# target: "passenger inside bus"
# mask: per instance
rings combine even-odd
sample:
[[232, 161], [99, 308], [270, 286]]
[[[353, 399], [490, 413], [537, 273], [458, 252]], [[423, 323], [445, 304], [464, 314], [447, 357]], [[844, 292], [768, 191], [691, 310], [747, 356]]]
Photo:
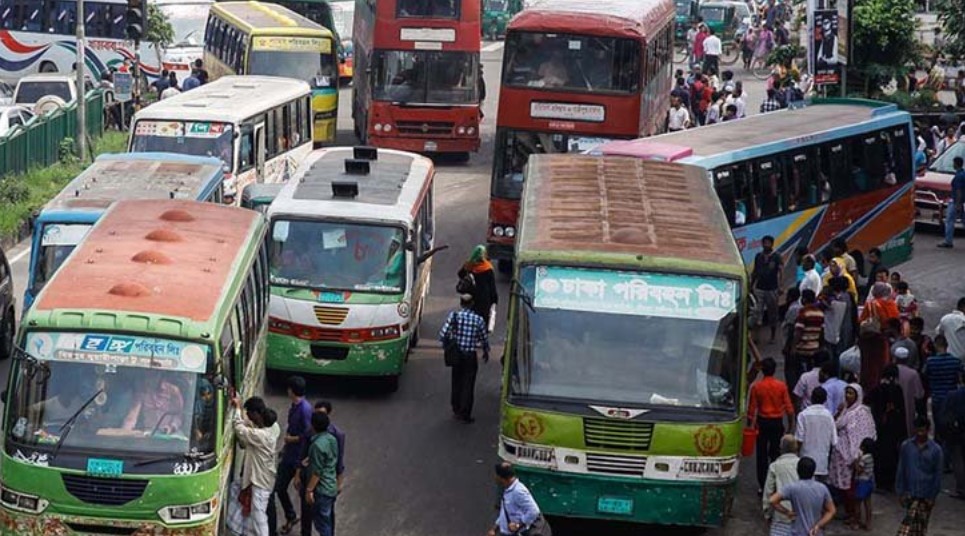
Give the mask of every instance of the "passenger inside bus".
[[551, 54], [549, 59], [541, 63], [537, 72], [539, 79], [536, 85], [543, 87], [562, 87], [566, 85], [569, 79], [568, 69], [565, 64], [565, 58], [563, 52], [559, 49], [554, 49]]
[[458, 14], [456, 0], [399, 0], [398, 5], [398, 15], [401, 17], [425, 17], [448, 18], [456, 18]]
[[169, 377], [170, 373], [156, 370], [144, 370], [140, 377], [139, 386], [131, 407], [124, 421], [122, 428], [129, 431], [142, 431], [152, 433], [156, 432], [169, 435], [183, 434], [183, 424], [185, 403], [181, 388]]

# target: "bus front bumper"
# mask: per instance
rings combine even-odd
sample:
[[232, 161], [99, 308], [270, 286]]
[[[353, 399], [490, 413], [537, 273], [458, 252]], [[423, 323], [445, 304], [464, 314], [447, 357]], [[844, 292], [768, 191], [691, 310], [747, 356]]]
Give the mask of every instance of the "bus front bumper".
[[358, 344], [346, 344], [322, 342], [311, 342], [284, 335], [269, 333], [267, 337], [268, 348], [266, 365], [267, 369], [325, 375], [360, 376], [396, 376], [401, 374], [409, 343], [409, 335], [389, 341]]
[[595, 475], [590, 476], [516, 465], [516, 472], [521, 481], [529, 488], [543, 513], [552, 516], [599, 519], [647, 524], [718, 527], [723, 524], [730, 510], [736, 489], [736, 480], [728, 482], [673, 481], [669, 480], [633, 479]]
[[478, 152], [480, 145], [479, 137], [451, 138], [415, 138], [391, 136], [381, 136], [369, 134], [369, 144], [378, 147], [418, 153], [457, 153]]
[[98, 534], [129, 534], [133, 536], [215, 536], [217, 531], [213, 520], [209, 520], [202, 525], [196, 524], [188, 526], [170, 527], [158, 522], [107, 519], [103, 518], [50, 513], [46, 512], [38, 515], [19, 512], [0, 506], [0, 536], [44, 536], [49, 535], [66, 536]]

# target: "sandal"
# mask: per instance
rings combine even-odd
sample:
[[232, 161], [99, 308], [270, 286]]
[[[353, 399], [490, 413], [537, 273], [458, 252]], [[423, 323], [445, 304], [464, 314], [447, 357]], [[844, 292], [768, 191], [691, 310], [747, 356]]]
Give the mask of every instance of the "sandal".
[[299, 522], [299, 518], [297, 516], [295, 519], [286, 522], [282, 527], [279, 532], [280, 534], [285, 535], [289, 534]]

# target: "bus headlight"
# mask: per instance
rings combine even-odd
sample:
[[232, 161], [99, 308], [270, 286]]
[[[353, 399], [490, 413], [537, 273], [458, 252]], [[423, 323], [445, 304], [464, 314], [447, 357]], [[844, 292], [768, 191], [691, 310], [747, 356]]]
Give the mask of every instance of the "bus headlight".
[[213, 498], [207, 501], [190, 505], [184, 505], [168, 506], [158, 510], [158, 515], [162, 521], [168, 524], [175, 524], [202, 521], [212, 516], [216, 509], [217, 498]]
[[503, 227], [501, 226], [494, 226], [492, 230], [492, 234], [497, 237], [503, 237], [505, 232]]
[[471, 126], [467, 128], [466, 132], [468, 135], [472, 135], [475, 134], [475, 128], [472, 126]]
[[465, 126], [459, 126], [457, 129], [457, 133], [460, 135], [465, 135], [467, 131]]
[[382, 132], [383, 128], [383, 125], [380, 123], [376, 123], [373, 128], [377, 132]]
[[504, 233], [507, 238], [514, 238], [515, 236], [516, 231], [514, 227], [512, 226], [506, 226], [504, 230]]
[[387, 133], [391, 132], [393, 127], [392, 126], [391, 124], [387, 123], [384, 126], [384, 132]]
[[22, 493], [11, 489], [3, 485], [0, 489], [0, 503], [9, 508], [15, 510], [28, 513], [37, 514], [41, 513], [50, 505], [48, 501], [38, 496]]

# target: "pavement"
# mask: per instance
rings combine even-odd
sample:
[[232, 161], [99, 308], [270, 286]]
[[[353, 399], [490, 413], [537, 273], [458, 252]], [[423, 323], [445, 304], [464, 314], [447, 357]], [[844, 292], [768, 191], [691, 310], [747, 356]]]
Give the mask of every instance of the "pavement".
[[[465, 165], [437, 161], [436, 206], [437, 242], [451, 247], [436, 256], [422, 340], [409, 359], [397, 393], [386, 394], [370, 382], [351, 379], [309, 378], [309, 400], [327, 399], [334, 404], [333, 419], [347, 435], [346, 452], [347, 480], [337, 508], [338, 532], [343, 535], [374, 536], [412, 536], [428, 534], [483, 535], [496, 517], [497, 492], [491, 476], [496, 457], [500, 378], [498, 358], [502, 351], [508, 283], [499, 278], [500, 296], [492, 362], [480, 367], [476, 390], [475, 423], [469, 426], [452, 420], [448, 404], [450, 375], [443, 364], [441, 350], [433, 340], [447, 312], [458, 304], [455, 298], [456, 271], [473, 245], [484, 242], [502, 49], [501, 43], [484, 43], [482, 57], [489, 97], [484, 106], [481, 149]], [[898, 267], [921, 302], [929, 327], [965, 293], [965, 236], [958, 250], [938, 250], [936, 233], [926, 231], [916, 235], [914, 259]], [[745, 536], [764, 533], [751, 458], [741, 466], [738, 495], [731, 518], [725, 527], [706, 531], [710, 536]], [[552, 520], [555, 535], [636, 535], [699, 534], [699, 530], [563, 520]], [[965, 504], [942, 496], [932, 519], [932, 536], [960, 536], [965, 526]], [[894, 534], [901, 514], [892, 496], [874, 495], [875, 529], [868, 534]], [[351, 90], [341, 91], [338, 143], [354, 144], [350, 115]], [[22, 291], [27, 269], [25, 244], [8, 251], [18, 292]], [[756, 113], [764, 94], [764, 83], [738, 71], [750, 96], [747, 113]], [[281, 384], [267, 387], [266, 401], [283, 416], [289, 406]], [[833, 535], [849, 533], [837, 522], [827, 533]], [[9, 364], [0, 362], [0, 374], [5, 382]], [[765, 355], [777, 356], [776, 348], [764, 348]]]

